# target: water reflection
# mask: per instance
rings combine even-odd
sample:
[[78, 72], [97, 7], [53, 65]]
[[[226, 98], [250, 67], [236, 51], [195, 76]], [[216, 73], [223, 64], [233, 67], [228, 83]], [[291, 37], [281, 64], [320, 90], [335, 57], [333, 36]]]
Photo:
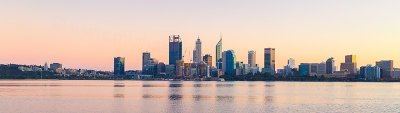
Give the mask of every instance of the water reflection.
[[[324, 112], [328, 111], [337, 112], [395, 112], [400, 110], [400, 83], [374, 83], [312, 82], [218, 82], [166, 81], [119, 81], [125, 87], [119, 87], [116, 81], [31, 81], [0, 81], [0, 106], [1, 112], [10, 112], [9, 108], [23, 112], [94, 112], [93, 109], [106, 112], [294, 112]], [[57, 105], [48, 109], [48, 105]], [[62, 111], [65, 107], [70, 111]], [[44, 107], [41, 103], [49, 104]]]

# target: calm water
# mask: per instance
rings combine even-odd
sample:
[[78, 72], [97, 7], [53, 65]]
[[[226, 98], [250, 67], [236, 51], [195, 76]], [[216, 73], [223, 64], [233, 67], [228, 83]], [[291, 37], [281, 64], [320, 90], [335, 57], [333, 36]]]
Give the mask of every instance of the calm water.
[[[95, 112], [107, 113], [108, 112], [136, 112], [186, 112], [190, 113], [197, 112], [227, 112], [231, 113], [236, 112], [400, 112], [400, 83], [337, 82], [218, 82], [210, 81], [204, 82], [180, 81], [117, 81], [66, 81], [56, 80], [52, 81], [30, 80], [4, 80], [0, 82], [0, 112], [8, 113], [33, 112], [31, 113], [46, 112], [80, 112], [84, 113]], [[125, 84], [125, 87], [115, 87], [115, 85]]]

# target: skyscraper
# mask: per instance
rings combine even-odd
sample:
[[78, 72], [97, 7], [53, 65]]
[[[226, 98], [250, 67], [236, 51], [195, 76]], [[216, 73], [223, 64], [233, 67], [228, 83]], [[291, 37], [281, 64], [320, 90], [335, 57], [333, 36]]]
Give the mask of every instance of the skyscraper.
[[47, 62], [45, 62], [44, 67], [44, 71], [49, 71], [48, 68], [49, 70]]
[[176, 62], [180, 60], [182, 60], [182, 41], [179, 35], [173, 35], [169, 36], [169, 64], [172, 65], [176, 65]]
[[335, 68], [335, 61], [333, 57], [329, 58], [326, 62], [326, 73], [329, 74], [333, 74], [336, 69]]
[[199, 36], [196, 42], [196, 47], [193, 54], [193, 62], [196, 63], [200, 63], [202, 60], [201, 61], [202, 55], [201, 42], [199, 38]]
[[275, 48], [265, 48], [264, 51], [264, 72], [268, 73], [272, 74], [271, 75], [275, 73]]
[[125, 70], [124, 66], [125, 62], [125, 58], [123, 57], [114, 57], [114, 75], [124, 75], [125, 71], [123, 70]]
[[222, 57], [222, 69], [225, 73], [225, 75], [236, 75], [236, 59], [235, 52], [233, 50], [229, 50], [222, 53], [222, 55], [223, 59]]
[[222, 37], [221, 37], [219, 42], [217, 43], [216, 48], [216, 65], [217, 69], [222, 69]]
[[346, 71], [351, 73], [349, 74], [355, 74], [353, 75], [357, 74], [357, 70], [356, 57], [355, 55], [346, 55], [345, 58], [345, 63], [341, 63], [340, 68], [341, 71]]
[[143, 52], [142, 59], [142, 71], [147, 70], [145, 69], [147, 65], [148, 66], [150, 63], [150, 61], [151, 57], [149, 52]]
[[256, 67], [256, 51], [249, 51], [248, 54], [248, 63], [250, 66], [251, 67]]
[[209, 54], [205, 54], [207, 55], [203, 56], [203, 60], [208, 66], [212, 66], [212, 56]]
[[393, 61], [394, 60], [384, 60], [376, 62], [376, 65], [383, 70], [381, 72], [381, 77], [384, 78], [393, 78], [391, 77], [392, 75], [393, 70], [394, 72]]

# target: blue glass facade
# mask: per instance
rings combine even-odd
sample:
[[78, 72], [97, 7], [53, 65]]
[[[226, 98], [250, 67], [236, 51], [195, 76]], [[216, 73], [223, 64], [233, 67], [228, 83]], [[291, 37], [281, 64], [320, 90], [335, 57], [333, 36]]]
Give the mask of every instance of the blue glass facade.
[[225, 51], [225, 55], [226, 61], [225, 59], [226, 71], [226, 75], [236, 75], [236, 59], [235, 52], [232, 50], [227, 50], [229, 51]]
[[311, 68], [310, 64], [305, 63], [301, 63], [303, 64], [299, 65], [299, 76], [308, 76], [310, 73]]
[[182, 60], [182, 42], [179, 35], [173, 35], [169, 37], [169, 64], [171, 65], [175, 65], [176, 67], [176, 61], [181, 60]]
[[114, 75], [124, 75], [125, 73], [124, 69], [126, 68], [124, 68], [125, 58], [123, 57], [115, 57], [114, 60]]

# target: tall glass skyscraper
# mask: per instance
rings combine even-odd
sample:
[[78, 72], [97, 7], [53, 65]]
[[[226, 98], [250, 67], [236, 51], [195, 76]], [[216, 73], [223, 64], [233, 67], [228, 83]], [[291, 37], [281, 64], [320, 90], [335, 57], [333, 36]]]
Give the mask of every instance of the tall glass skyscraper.
[[125, 74], [125, 70], [124, 66], [125, 62], [125, 58], [123, 57], [114, 57], [114, 75], [123, 75]]
[[221, 54], [223, 54], [222, 57], [223, 55], [222, 62], [223, 60], [222, 65], [222, 69], [225, 73], [225, 75], [236, 75], [236, 59], [235, 52], [233, 50], [230, 50], [226, 51]]
[[175, 65], [176, 67], [176, 62], [180, 60], [182, 60], [182, 41], [179, 35], [172, 35], [170, 36], [169, 37], [169, 64], [171, 65]]
[[264, 51], [264, 72], [268, 73], [272, 74], [271, 75], [275, 73], [275, 48], [265, 48]]
[[217, 43], [216, 48], [216, 65], [217, 69], [222, 69], [222, 37], [221, 37], [219, 42]]

